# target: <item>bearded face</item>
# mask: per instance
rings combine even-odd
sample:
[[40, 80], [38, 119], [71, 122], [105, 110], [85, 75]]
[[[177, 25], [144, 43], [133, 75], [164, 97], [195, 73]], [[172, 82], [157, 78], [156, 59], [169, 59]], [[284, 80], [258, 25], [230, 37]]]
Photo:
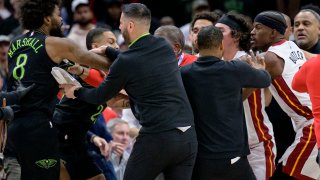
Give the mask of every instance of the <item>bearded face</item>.
[[83, 27], [84, 27], [91, 23], [91, 22], [93, 18], [93, 14], [88, 5], [81, 5], [77, 7], [75, 12], [74, 15], [74, 22], [78, 24]]
[[62, 23], [60, 23], [60, 24], [53, 27], [51, 29], [49, 33], [50, 33], [50, 36], [60, 37], [64, 37], [64, 35], [62, 29]]
[[120, 18], [120, 24], [119, 28], [121, 31], [121, 32], [126, 44], [130, 44], [130, 37], [128, 29], [129, 20], [122, 14]]
[[62, 30], [62, 19], [60, 15], [60, 11], [58, 6], [57, 5], [54, 11], [52, 16], [51, 17], [51, 27], [49, 33], [52, 36], [60, 37], [64, 37]]

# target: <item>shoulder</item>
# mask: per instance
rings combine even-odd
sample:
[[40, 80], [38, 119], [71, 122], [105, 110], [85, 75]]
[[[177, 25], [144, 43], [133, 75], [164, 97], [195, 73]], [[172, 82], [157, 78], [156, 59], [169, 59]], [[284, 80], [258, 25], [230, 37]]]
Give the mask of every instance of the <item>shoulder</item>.
[[46, 36], [45, 42], [46, 50], [49, 56], [54, 62], [59, 63], [60, 63], [62, 59], [70, 57], [70, 54], [79, 54], [81, 50], [81, 48], [73, 41], [67, 38], [63, 38], [57, 37], [48, 36], [47, 38]]
[[135, 64], [136, 63], [131, 63], [135, 61], [135, 57], [134, 54], [132, 55], [129, 50], [121, 53], [120, 53], [116, 59], [112, 64], [110, 68], [112, 67], [113, 68], [118, 67], [116, 68], [124, 69], [124, 66], [127, 66], [133, 68], [133, 67]]
[[272, 66], [272, 65], [284, 63], [284, 59], [279, 56], [275, 53], [270, 51], [267, 51], [264, 55], [264, 61], [265, 59], [266, 66]]
[[240, 70], [239, 68], [245, 67], [249, 67], [250, 65], [242, 60], [238, 59], [234, 59], [236, 60], [227, 61], [223, 61], [225, 64], [226, 65], [230, 67], [237, 68], [235, 69]]
[[75, 42], [67, 38], [62, 38], [58, 37], [48, 36], [45, 41], [47, 47], [50, 46], [52, 46], [54, 50], [55, 49], [60, 50], [62, 48], [67, 48], [69, 49], [71, 47], [75, 47], [71, 45], [75, 45]]

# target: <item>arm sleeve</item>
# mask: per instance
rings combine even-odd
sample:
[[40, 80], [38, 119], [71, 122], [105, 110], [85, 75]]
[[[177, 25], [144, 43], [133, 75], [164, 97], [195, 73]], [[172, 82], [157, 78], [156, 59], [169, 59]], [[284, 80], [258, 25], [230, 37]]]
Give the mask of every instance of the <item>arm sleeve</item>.
[[243, 87], [252, 88], [265, 88], [271, 85], [271, 77], [269, 73], [267, 71], [259, 69], [256, 69], [252, 67], [246, 63], [241, 61], [234, 61], [234, 63], [238, 63], [238, 66], [236, 66], [236, 72], [239, 72], [238, 77], [240, 77], [243, 84]]
[[126, 84], [128, 74], [130, 69], [135, 69], [131, 67], [129, 70], [130, 65], [126, 64], [128, 61], [118, 59], [114, 62], [110, 68], [109, 73], [102, 83], [96, 88], [90, 89], [84, 88], [80, 88], [78, 91], [78, 98], [88, 103], [95, 104], [103, 104], [110, 99], [115, 95], [122, 89], [123, 89], [125, 84]]
[[95, 124], [93, 124], [93, 125], [87, 133], [87, 138], [89, 143], [90, 141], [90, 140], [92, 136], [92, 135], [96, 135], [100, 137], [105, 139], [108, 143], [109, 142], [112, 140], [112, 136], [111, 135], [107, 130], [106, 124], [104, 120], [105, 119], [100, 116], [97, 120]]
[[91, 130], [88, 130], [87, 133], [87, 141], [90, 142], [92, 136], [95, 135]]
[[90, 69], [89, 72], [88, 76], [84, 79], [85, 82], [94, 87], [98, 87], [104, 79], [104, 77], [99, 70], [94, 69]]
[[105, 51], [105, 55], [113, 62], [117, 57], [120, 53], [121, 52], [117, 49], [115, 49], [111, 47], [107, 47]]

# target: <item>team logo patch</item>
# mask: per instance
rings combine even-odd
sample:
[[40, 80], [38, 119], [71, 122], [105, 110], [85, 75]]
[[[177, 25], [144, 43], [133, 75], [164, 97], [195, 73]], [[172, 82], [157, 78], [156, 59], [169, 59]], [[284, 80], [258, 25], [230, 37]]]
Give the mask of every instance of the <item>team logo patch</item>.
[[46, 169], [48, 169], [56, 165], [57, 164], [57, 160], [53, 159], [41, 159], [43, 160], [36, 161], [35, 164], [40, 167]]

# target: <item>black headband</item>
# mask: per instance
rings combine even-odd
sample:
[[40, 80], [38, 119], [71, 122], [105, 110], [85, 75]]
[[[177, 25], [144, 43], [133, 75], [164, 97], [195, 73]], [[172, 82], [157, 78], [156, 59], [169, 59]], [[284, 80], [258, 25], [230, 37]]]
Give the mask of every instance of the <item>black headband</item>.
[[284, 23], [276, 19], [266, 15], [257, 15], [254, 20], [254, 22], [258, 22], [273, 29], [277, 30], [280, 34], [284, 35], [285, 32], [287, 27]]
[[234, 20], [230, 18], [226, 15], [223, 16], [219, 19], [217, 23], [221, 23], [226, 25], [230, 27], [231, 29], [235, 30], [242, 31], [242, 29], [240, 25]]

